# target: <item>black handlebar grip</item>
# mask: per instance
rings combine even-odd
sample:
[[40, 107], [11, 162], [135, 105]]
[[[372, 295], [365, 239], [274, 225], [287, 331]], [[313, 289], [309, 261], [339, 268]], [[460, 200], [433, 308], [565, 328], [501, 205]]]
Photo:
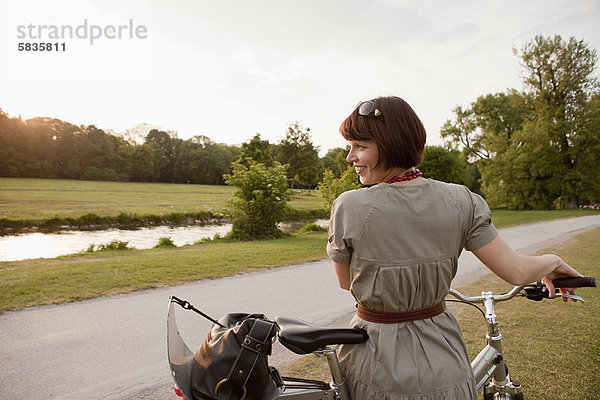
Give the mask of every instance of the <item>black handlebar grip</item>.
[[572, 278], [558, 278], [553, 280], [553, 285], [554, 283], [555, 288], [564, 288], [569, 287], [573, 288], [580, 287], [596, 287], [595, 277], [576, 277]]

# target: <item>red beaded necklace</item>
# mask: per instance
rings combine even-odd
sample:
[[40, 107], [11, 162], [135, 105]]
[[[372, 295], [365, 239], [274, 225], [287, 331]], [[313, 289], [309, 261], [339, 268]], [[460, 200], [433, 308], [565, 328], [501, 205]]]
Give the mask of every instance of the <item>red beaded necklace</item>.
[[393, 176], [386, 181], [384, 182], [390, 184], [395, 182], [399, 182], [412, 180], [417, 178], [423, 175], [421, 171], [417, 169], [412, 170], [406, 172], [406, 173], [401, 176]]

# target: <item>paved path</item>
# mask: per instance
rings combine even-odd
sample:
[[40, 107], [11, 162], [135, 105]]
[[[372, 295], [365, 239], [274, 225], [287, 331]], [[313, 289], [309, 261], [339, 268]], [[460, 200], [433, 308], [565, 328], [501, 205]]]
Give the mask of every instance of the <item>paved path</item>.
[[[217, 318], [228, 312], [262, 312], [269, 316], [290, 315], [316, 323], [339, 324], [347, 320], [354, 310], [354, 303], [349, 293], [338, 289], [333, 270], [328, 259], [316, 262], [291, 266], [219, 279], [200, 281], [177, 286], [54, 306], [36, 307], [16, 312], [0, 314], [0, 398], [105, 399], [175, 398], [170, 391], [171, 380], [166, 359], [165, 320], [168, 298], [171, 293], [187, 300]], [[551, 244], [563, 241], [571, 235], [600, 225], [600, 215], [552, 221], [502, 229], [501, 234], [513, 248], [522, 253], [533, 253]], [[178, 324], [184, 339], [192, 349], [198, 347], [210, 325], [190, 312], [180, 311], [178, 315]], [[486, 274], [487, 270], [467, 251], [461, 256], [459, 270], [454, 286], [459, 286]], [[285, 356], [290, 354], [279, 349], [273, 358], [275, 365], [288, 360]]]

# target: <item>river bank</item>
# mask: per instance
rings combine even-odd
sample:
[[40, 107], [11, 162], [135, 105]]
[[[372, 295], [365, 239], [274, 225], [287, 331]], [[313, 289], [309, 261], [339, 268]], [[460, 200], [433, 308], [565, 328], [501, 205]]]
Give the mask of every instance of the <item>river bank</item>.
[[[217, 223], [203, 225], [171, 226], [164, 225], [131, 229], [119, 229], [115, 228], [98, 230], [63, 230], [56, 232], [28, 232], [15, 235], [0, 236], [0, 261], [17, 261], [40, 258], [51, 258], [83, 252], [90, 252], [109, 244], [113, 243], [128, 249], [150, 249], [159, 246], [161, 239], [167, 238], [174, 248], [193, 244], [219, 237], [224, 237], [231, 231], [232, 225], [226, 222], [222, 223]], [[322, 227], [328, 224], [329, 219], [313, 219], [280, 223], [279, 228], [288, 235], [297, 232], [308, 222]]]
[[[151, 214], [139, 215], [122, 212], [117, 215], [100, 215], [93, 213], [87, 213], [78, 217], [57, 217], [38, 219], [16, 219], [0, 218], [0, 236], [39, 232], [44, 233], [66, 231], [89, 231], [113, 229], [136, 229], [142, 227], [154, 227], [161, 226], [178, 227], [193, 226], [216, 225], [230, 222], [223, 213], [215, 211], [200, 211], [198, 212], [175, 212], [161, 215]], [[285, 222], [308, 220], [328, 217], [327, 212], [322, 209], [297, 210], [290, 207]]]

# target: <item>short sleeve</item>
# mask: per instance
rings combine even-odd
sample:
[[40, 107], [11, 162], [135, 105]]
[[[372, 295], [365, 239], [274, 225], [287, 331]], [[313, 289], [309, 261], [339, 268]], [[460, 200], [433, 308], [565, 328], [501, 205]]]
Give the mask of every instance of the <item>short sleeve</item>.
[[465, 249], [469, 251], [476, 250], [492, 241], [498, 234], [497, 230], [492, 222], [491, 216], [491, 212], [487, 203], [482, 197], [474, 193], [470, 192], [472, 208], [471, 219], [471, 224], [467, 231]]
[[346, 236], [346, 232], [348, 228], [344, 226], [344, 222], [347, 218], [344, 214], [344, 205], [343, 196], [339, 196], [333, 204], [331, 212], [331, 216], [328, 228], [327, 256], [334, 262], [345, 265], [349, 265], [351, 260], [352, 250], [351, 240], [348, 240]]

